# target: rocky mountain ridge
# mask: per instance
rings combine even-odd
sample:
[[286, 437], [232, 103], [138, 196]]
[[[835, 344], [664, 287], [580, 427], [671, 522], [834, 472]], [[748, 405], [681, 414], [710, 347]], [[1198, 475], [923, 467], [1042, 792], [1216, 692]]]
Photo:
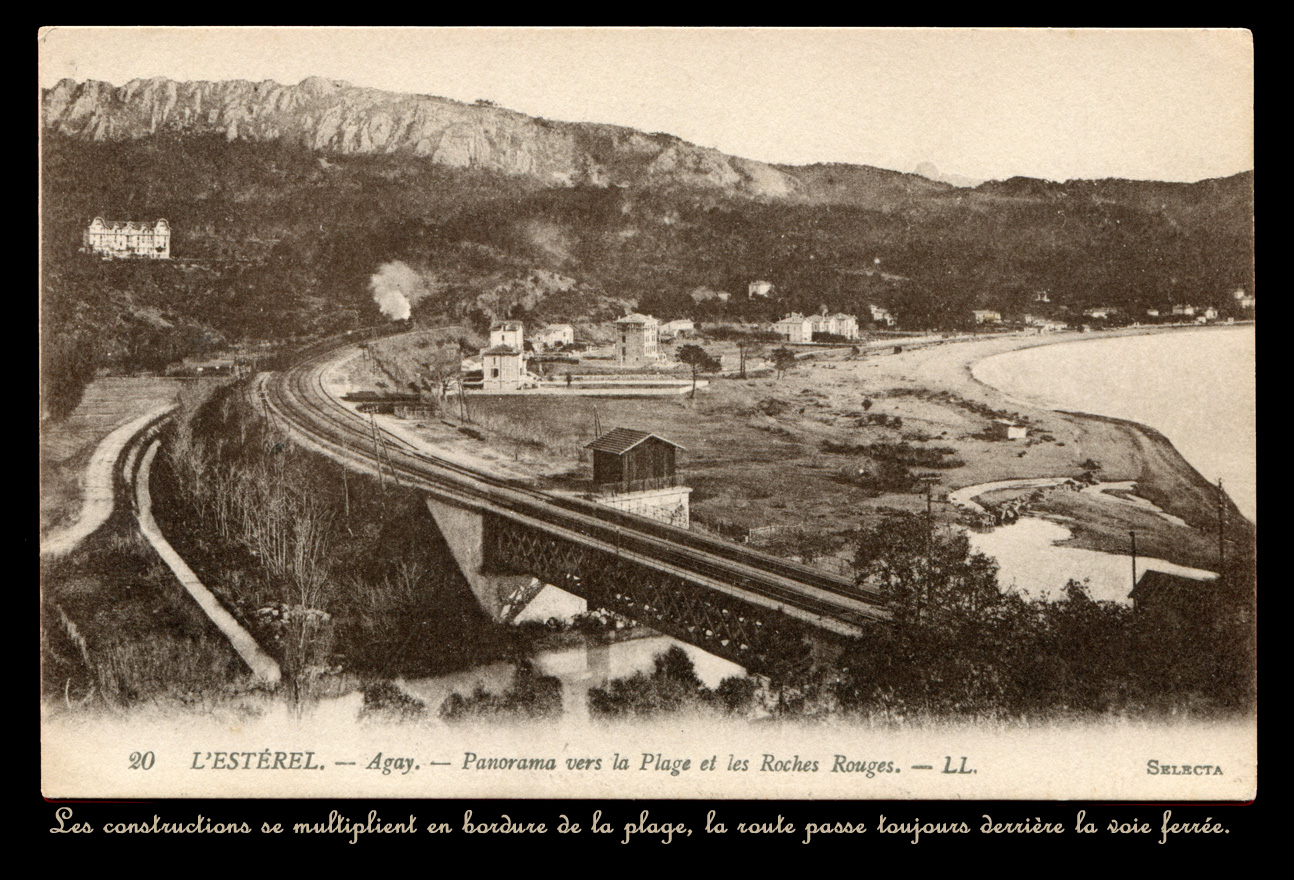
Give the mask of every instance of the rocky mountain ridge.
[[529, 116], [484, 102], [469, 104], [434, 96], [399, 94], [311, 76], [293, 87], [270, 81], [178, 82], [163, 78], [135, 79], [118, 88], [106, 82], [63, 80], [43, 93], [42, 115], [45, 129], [96, 141], [131, 140], [165, 133], [222, 134], [230, 140], [270, 141], [284, 139], [324, 153], [407, 153], [447, 166], [528, 175], [548, 184], [632, 185], [652, 180], [716, 186], [758, 196], [789, 196], [798, 190], [796, 178], [777, 167], [691, 144], [667, 134], [649, 134], [613, 125], [557, 122]]

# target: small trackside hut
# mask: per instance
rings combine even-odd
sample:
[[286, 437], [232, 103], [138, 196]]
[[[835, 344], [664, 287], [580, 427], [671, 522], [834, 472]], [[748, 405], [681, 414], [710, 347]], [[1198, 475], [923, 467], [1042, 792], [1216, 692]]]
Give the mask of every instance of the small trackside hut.
[[674, 487], [676, 479], [676, 450], [682, 447], [655, 434], [624, 428], [616, 428], [584, 446], [593, 452], [594, 482], [600, 490], [627, 492]]
[[684, 447], [652, 433], [625, 428], [615, 428], [585, 446], [593, 453], [594, 491], [590, 497], [600, 503], [685, 528], [690, 524], [689, 502], [690, 488], [678, 485], [675, 451]]

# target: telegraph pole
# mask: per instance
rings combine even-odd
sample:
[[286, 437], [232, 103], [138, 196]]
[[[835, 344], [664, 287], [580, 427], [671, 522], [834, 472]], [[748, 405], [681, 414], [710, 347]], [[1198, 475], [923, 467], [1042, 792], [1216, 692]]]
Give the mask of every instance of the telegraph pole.
[[1135, 530], [1130, 530], [1132, 559], [1132, 583], [1134, 590], [1137, 584], [1137, 560], [1135, 536]]

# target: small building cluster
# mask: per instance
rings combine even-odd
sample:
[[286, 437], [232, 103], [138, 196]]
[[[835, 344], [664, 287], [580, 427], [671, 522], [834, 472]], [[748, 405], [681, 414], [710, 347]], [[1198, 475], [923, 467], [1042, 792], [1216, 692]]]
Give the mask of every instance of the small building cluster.
[[893, 327], [896, 321], [892, 314], [886, 309], [875, 305], [869, 305], [868, 308], [870, 312], [872, 323], [879, 325], [884, 325], [888, 327]]
[[814, 334], [828, 334], [843, 337], [849, 339], [857, 339], [859, 335], [858, 322], [854, 316], [842, 314], [829, 315], [825, 314], [810, 316], [809, 320]]
[[973, 310], [972, 314], [975, 324], [993, 324], [1000, 323], [1002, 319], [1000, 312], [993, 310]]
[[687, 319], [676, 319], [661, 325], [660, 330], [660, 334], [661, 338], [671, 338], [691, 336], [695, 331], [695, 325], [694, 321]]
[[1034, 315], [1025, 315], [1022, 320], [1024, 324], [1030, 327], [1036, 328], [1039, 333], [1046, 333], [1057, 332], [1065, 330], [1068, 326], [1065, 322]]
[[[480, 352], [482, 375], [482, 390], [487, 393], [503, 393], [517, 390], [527, 383], [539, 379], [527, 372], [525, 351], [527, 343], [523, 321], [505, 320], [494, 324], [490, 330], [490, 346]], [[529, 341], [534, 350], [549, 350], [574, 345], [574, 328], [568, 324], [557, 324], [545, 327], [533, 334]]]
[[789, 344], [799, 344], [813, 342], [815, 335], [828, 334], [849, 339], [856, 339], [860, 337], [858, 321], [855, 316], [843, 314], [818, 314], [806, 317], [798, 313], [793, 313], [771, 325], [770, 329]]
[[129, 221], [105, 221], [100, 217], [95, 217], [83, 235], [83, 252], [97, 254], [107, 258], [127, 258], [170, 259], [171, 253], [170, 247], [171, 229], [166, 219], [160, 219], [153, 224]]

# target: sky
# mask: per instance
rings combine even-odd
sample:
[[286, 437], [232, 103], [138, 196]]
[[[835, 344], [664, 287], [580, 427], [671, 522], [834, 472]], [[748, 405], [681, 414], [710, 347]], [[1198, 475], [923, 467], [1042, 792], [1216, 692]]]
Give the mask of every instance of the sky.
[[104, 80], [119, 86], [132, 79], [160, 76], [178, 80], [267, 79], [291, 85], [313, 74], [368, 87], [464, 100], [489, 99], [505, 107], [549, 119], [611, 123], [671, 135], [724, 152], [774, 163], [848, 162], [910, 172], [929, 162], [942, 172], [983, 180], [1022, 175], [1056, 180], [1111, 177], [1189, 182], [1253, 169], [1253, 44], [1250, 32], [1239, 30], [562, 28], [309, 29], [51, 28], [40, 32], [40, 84], [47, 88], [63, 78]]

